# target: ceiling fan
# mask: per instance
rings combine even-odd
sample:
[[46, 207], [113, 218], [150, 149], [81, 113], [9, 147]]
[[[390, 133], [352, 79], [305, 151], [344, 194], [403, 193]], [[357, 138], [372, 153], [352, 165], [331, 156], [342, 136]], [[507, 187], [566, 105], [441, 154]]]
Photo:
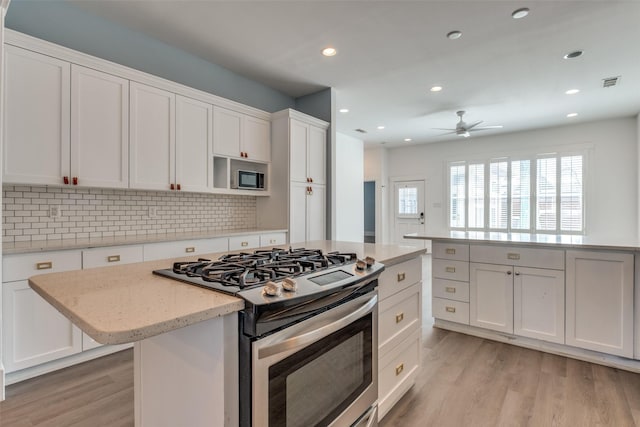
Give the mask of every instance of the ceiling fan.
[[476, 127], [484, 121], [479, 121], [472, 124], [468, 124], [463, 120], [463, 116], [465, 113], [465, 111], [461, 110], [456, 112], [456, 115], [460, 118], [456, 125], [455, 129], [445, 128], [433, 128], [439, 130], [444, 130], [451, 131], [442, 135], [455, 134], [464, 137], [469, 137], [471, 134], [473, 132], [492, 129], [500, 129], [504, 127], [501, 125], [492, 126]]

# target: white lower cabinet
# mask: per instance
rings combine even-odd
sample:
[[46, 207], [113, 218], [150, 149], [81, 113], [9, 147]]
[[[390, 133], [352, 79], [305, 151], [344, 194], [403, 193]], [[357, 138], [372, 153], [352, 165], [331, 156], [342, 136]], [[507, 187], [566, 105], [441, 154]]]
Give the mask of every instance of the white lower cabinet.
[[566, 343], [573, 346], [631, 358], [633, 354], [633, 333], [634, 257], [632, 253], [569, 250], [566, 254], [567, 271], [566, 320]]
[[419, 257], [388, 267], [381, 275], [379, 280], [378, 335], [378, 420], [382, 419], [393, 406], [413, 385], [420, 367], [420, 353], [422, 314], [422, 305], [421, 258]]
[[260, 247], [260, 235], [245, 235], [243, 236], [233, 236], [229, 238], [229, 251], [244, 251], [248, 249]]
[[286, 233], [267, 233], [260, 235], [260, 247], [283, 245], [286, 243]]
[[500, 332], [513, 333], [513, 270], [511, 266], [476, 263], [471, 263], [469, 268], [470, 274], [470, 325], [495, 330]]
[[229, 238], [223, 238], [203, 239], [187, 241], [167, 242], [144, 244], [144, 261], [183, 257], [219, 252], [227, 252], [229, 249]]

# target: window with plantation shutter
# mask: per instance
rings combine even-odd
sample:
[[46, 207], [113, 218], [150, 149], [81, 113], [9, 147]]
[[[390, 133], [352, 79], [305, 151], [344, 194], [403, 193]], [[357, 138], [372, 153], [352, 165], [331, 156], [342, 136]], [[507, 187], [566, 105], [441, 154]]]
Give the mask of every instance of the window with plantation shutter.
[[449, 226], [453, 229], [517, 232], [562, 233], [584, 233], [585, 192], [584, 183], [584, 154], [565, 155], [553, 153], [541, 155], [535, 155], [527, 157], [520, 156], [516, 159], [504, 158], [470, 162], [458, 161], [449, 164]]

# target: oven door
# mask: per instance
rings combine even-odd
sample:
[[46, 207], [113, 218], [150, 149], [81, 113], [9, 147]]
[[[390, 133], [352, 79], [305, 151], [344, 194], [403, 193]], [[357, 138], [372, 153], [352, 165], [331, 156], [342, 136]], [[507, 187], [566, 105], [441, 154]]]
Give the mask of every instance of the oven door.
[[[252, 345], [253, 388], [252, 392], [253, 412], [253, 426], [277, 427], [350, 426], [376, 413], [377, 393], [377, 292], [373, 291], [311, 318], [256, 341]], [[373, 419], [364, 425], [378, 425]]]

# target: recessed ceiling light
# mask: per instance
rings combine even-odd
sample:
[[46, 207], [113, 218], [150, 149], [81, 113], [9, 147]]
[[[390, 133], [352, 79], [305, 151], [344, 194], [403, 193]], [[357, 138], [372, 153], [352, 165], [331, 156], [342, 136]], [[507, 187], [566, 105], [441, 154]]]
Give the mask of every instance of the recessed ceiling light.
[[581, 91], [578, 89], [570, 89], [566, 91], [565, 94], [569, 95], [573, 95], [578, 93]]
[[337, 50], [335, 48], [331, 47], [327, 47], [322, 50], [322, 54], [325, 56], [329, 57], [333, 56], [337, 54]]
[[563, 56], [564, 59], [574, 59], [579, 57], [583, 55], [584, 52], [581, 50], [577, 50], [568, 53]]
[[410, 138], [406, 138], [405, 137], [404, 142], [410, 142], [413, 140]]
[[448, 38], [452, 40], [458, 39], [462, 36], [462, 32], [457, 30], [455, 30], [450, 32], [445, 36]]
[[530, 9], [528, 8], [519, 8], [512, 13], [512, 18], [516, 19], [520, 19], [526, 17], [529, 13]]
[[440, 86], [434, 86], [430, 88], [430, 91], [433, 92], [438, 92], [442, 90], [443, 88]]
[[341, 113], [348, 113], [349, 111], [349, 109], [345, 108], [343, 108], [338, 111]]
[[377, 126], [378, 131], [379, 130], [381, 130], [385, 129], [385, 126], [379, 125], [381, 126]]
[[572, 113], [568, 113], [566, 116], [566, 117], [571, 118], [578, 116], [578, 113], [574, 113], [576, 112]]

